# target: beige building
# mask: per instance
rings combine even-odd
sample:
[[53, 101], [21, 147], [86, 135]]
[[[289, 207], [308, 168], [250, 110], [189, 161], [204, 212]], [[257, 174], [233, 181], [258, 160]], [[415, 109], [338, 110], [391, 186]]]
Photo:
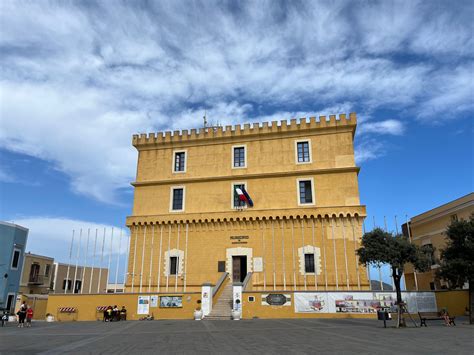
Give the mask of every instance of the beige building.
[[73, 264], [70, 265], [61, 263], [54, 263], [54, 273], [51, 293], [82, 293], [86, 294], [93, 293], [106, 293], [108, 280], [108, 268], [97, 268], [78, 266], [76, 272], [76, 266]]
[[353, 141], [356, 127], [356, 114], [295, 120], [238, 126], [215, 127], [169, 132], [135, 135], [132, 143], [138, 151], [138, 162], [134, 196], [133, 214], [126, 220], [131, 232], [128, 274], [125, 287], [127, 292], [177, 292], [201, 290], [201, 285], [206, 282], [216, 284], [223, 273], [227, 271], [230, 281], [243, 281], [248, 274], [250, 286], [255, 290], [368, 290], [369, 285], [365, 268], [359, 265], [355, 252], [359, 246], [366, 210], [359, 200], [358, 179], [359, 167], [355, 166]]
[[19, 291], [21, 294], [49, 294], [50, 289], [53, 278], [52, 277], [53, 273], [54, 259], [50, 257], [33, 254], [28, 252], [25, 256]]
[[408, 230], [406, 224], [402, 226], [405, 234], [411, 238], [414, 244], [421, 246], [428, 245], [432, 246], [435, 250], [432, 260], [432, 264], [430, 272], [420, 273], [414, 273], [411, 266], [406, 267], [405, 276], [407, 290], [437, 290], [445, 288], [447, 286], [443, 280], [439, 280], [435, 275], [439, 260], [441, 250], [445, 247], [446, 243], [445, 234], [446, 228], [453, 220], [468, 219], [474, 211], [474, 192], [428, 211], [411, 218]]

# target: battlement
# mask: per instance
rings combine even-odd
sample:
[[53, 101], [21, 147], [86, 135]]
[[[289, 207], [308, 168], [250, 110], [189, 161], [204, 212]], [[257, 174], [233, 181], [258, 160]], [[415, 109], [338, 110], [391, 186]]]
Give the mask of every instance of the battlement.
[[306, 131], [306, 130], [335, 128], [352, 126], [353, 131], [355, 131], [357, 120], [355, 113], [350, 113], [348, 118], [346, 114], [324, 116], [295, 119], [287, 120], [248, 124], [250, 123], [221, 127], [209, 127], [196, 129], [177, 131], [170, 131], [145, 134], [137, 134], [133, 135], [132, 144], [136, 147], [144, 145], [159, 145], [173, 143], [181, 143], [189, 141], [236, 137], [242, 136], [247, 137], [254, 135], [288, 132]]

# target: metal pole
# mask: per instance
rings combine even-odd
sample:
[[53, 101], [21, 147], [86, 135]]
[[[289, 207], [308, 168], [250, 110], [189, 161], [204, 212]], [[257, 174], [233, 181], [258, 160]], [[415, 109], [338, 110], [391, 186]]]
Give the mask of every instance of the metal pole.
[[305, 255], [305, 249], [304, 230], [304, 221], [305, 220], [301, 219], [301, 225], [302, 243], [302, 248], [303, 266], [303, 271], [304, 287], [305, 292], [307, 289], [307, 278], [306, 274]]
[[294, 290], [298, 289], [297, 288], [296, 275], [295, 256], [295, 252], [294, 233], [294, 221], [295, 220], [291, 219], [291, 229], [292, 247], [292, 260], [293, 272]]
[[138, 230], [138, 225], [136, 225], [135, 228], [134, 248], [133, 260], [132, 273], [132, 280], [131, 291], [133, 294], [134, 290], [135, 277], [136, 265], [136, 254], [137, 248]]
[[99, 266], [99, 275], [97, 287], [97, 293], [100, 293], [100, 286], [102, 274], [103, 258], [105, 245], [106, 229], [107, 228], [104, 228], [102, 244], [101, 251], [101, 256]]
[[325, 244], [324, 235], [325, 237], [324, 228], [324, 218], [321, 219], [322, 237], [322, 244], [324, 260], [324, 267], [325, 285], [325, 290], [326, 292], [328, 287], [327, 268], [326, 251]]
[[315, 237], [315, 228], [314, 219], [313, 217], [311, 218], [312, 224], [312, 242], [313, 246], [314, 266], [314, 274], [315, 290], [317, 290], [317, 277], [319, 265], [319, 259], [316, 258], [316, 254]]
[[[128, 243], [126, 243], [127, 247], [126, 254], [126, 258], [124, 264], [124, 273], [123, 271], [124, 279], [124, 293], [125, 291], [125, 286], [127, 281], [129, 262], [129, 258], [131, 239], [131, 234], [128, 241]], [[132, 230], [130, 227], [130, 231], [132, 235]]]
[[357, 242], [356, 240], [354, 226], [353, 219], [351, 216], [350, 220], [350, 224], [351, 223], [353, 239], [354, 251], [355, 260], [357, 277], [358, 287], [359, 290], [361, 290], [360, 275], [359, 265], [359, 261], [357, 253]]
[[145, 253], [146, 235], [147, 226], [145, 223], [144, 228], [144, 234], [142, 248], [141, 268], [140, 273], [140, 285], [139, 290], [140, 294], [142, 292], [143, 276], [144, 261]]
[[168, 270], [166, 270], [166, 290], [168, 293], [169, 287], [169, 277], [171, 269], [170, 260], [170, 251], [171, 233], [171, 224], [169, 224], [169, 229], [168, 248], [168, 256], [166, 262], [168, 266]]
[[186, 223], [186, 227], [185, 242], [185, 246], [184, 265], [184, 277], [183, 288], [183, 292], [186, 292], [187, 271], [188, 251], [187, 253], [188, 241], [188, 223]]
[[[384, 220], [385, 232], [389, 233], [388, 232], [387, 224], [386, 217], [387, 216], [384, 216]], [[395, 286], [394, 281], [392, 276], [391, 278], [392, 288], [393, 292], [395, 290]], [[388, 265], [389, 269], [390, 274], [391, 272], [391, 267], [392, 266]]]
[[161, 273], [162, 257], [162, 249], [163, 231], [163, 224], [161, 224], [160, 227], [160, 238], [159, 257], [159, 262], [158, 271], [157, 288], [157, 292], [161, 291], [160, 290]]
[[[367, 264], [366, 262], [366, 268], [368, 280], [369, 282], [369, 287], [371, 291], [372, 289], [371, 277], [370, 268], [370, 264]], [[363, 233], [364, 235], [366, 234], [365, 223], [365, 219], [363, 222]]]
[[153, 259], [154, 243], [154, 236], [155, 224], [152, 224], [152, 239], [151, 243], [150, 260], [150, 264], [149, 275], [148, 292], [151, 292], [151, 288], [152, 272]]
[[274, 221], [272, 218], [271, 222], [272, 234], [272, 250], [273, 268], [273, 290], [276, 290], [276, 280], [275, 261], [275, 250], [274, 231]]
[[[406, 216], [406, 223], [407, 227], [408, 235], [410, 242], [411, 243], [412, 243], [411, 230], [408, 220], [407, 214]], [[415, 290], [418, 291], [418, 285], [417, 274], [415, 268], [413, 268], [414, 276], [415, 286]]]
[[338, 273], [337, 260], [336, 249], [336, 245], [334, 231], [334, 219], [331, 215], [331, 234], [333, 241], [333, 246], [334, 262], [335, 268], [336, 286], [336, 290], [339, 290]]
[[266, 258], [265, 249], [265, 244], [264, 233], [265, 223], [266, 222], [262, 221], [262, 240], [263, 258], [262, 268], [263, 272], [263, 289], [266, 290], [266, 277], [265, 262]]
[[180, 232], [180, 223], [178, 223], [177, 226], [177, 246], [176, 248], [178, 252], [177, 263], [176, 268], [177, 268], [175, 276], [175, 292], [177, 292], [177, 288], [179, 269], [180, 262], [179, 251]]
[[87, 239], [85, 256], [84, 261], [83, 271], [82, 275], [81, 290], [81, 294], [83, 294], [83, 290], [85, 285], [85, 277], [87, 261], [88, 248], [89, 244], [90, 232], [90, 228], [88, 228]]
[[346, 279], [346, 285], [348, 291], [350, 289], [349, 272], [348, 268], [347, 251], [346, 241], [345, 228], [345, 221], [343, 216], [342, 221], [343, 240], [344, 250], [345, 263]]
[[94, 273], [94, 269], [96, 256], [96, 250], [98, 233], [98, 229], [96, 228], [95, 238], [93, 255], [93, 259], [91, 271], [90, 275], [89, 290], [89, 294], [91, 294], [92, 286], [92, 282]]
[[286, 275], [285, 258], [285, 254], [284, 235], [284, 221], [282, 218], [281, 229], [282, 247], [282, 255], [283, 279], [283, 287], [285, 291], [286, 289]]
[[[120, 259], [121, 244], [122, 236], [122, 228], [120, 228], [119, 244], [117, 256], [116, 267], [115, 281], [114, 288], [114, 293], [118, 292], [117, 291], [118, 276]], [[124, 283], [125, 285], [125, 282]]]
[[[67, 291], [69, 282], [70, 266], [70, 265], [72, 261], [72, 254], [74, 239], [75, 231], [73, 228], [72, 235], [71, 244], [70, 248], [69, 259], [69, 263], [68, 263], [66, 279], [65, 286], [65, 290], [64, 292], [66, 295]], [[56, 269], [56, 273], [58, 272]]]
[[106, 290], [108, 289], [108, 285], [110, 277], [110, 273], [111, 257], [113, 249], [112, 247], [113, 243], [113, 239], [114, 229], [112, 226], [111, 235], [110, 244], [110, 248], [108, 260], [107, 275]]
[[[73, 289], [73, 293], [75, 293], [75, 288], [77, 277], [77, 273], [78, 265], [80, 254], [81, 245], [82, 233], [82, 227], [80, 230], [80, 234], [79, 243], [77, 251], [75, 269], [74, 278]], [[82, 284], [81, 287], [82, 289]]]

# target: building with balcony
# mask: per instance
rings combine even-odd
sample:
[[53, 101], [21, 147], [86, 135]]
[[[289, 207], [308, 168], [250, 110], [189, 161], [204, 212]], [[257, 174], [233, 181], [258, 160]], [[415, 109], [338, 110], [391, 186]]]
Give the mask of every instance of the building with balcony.
[[73, 294], [107, 293], [108, 277], [108, 268], [102, 268], [77, 265], [77, 269], [75, 264], [67, 264], [55, 262], [53, 266], [53, 272], [51, 289], [51, 293], [60, 294]]
[[6, 310], [9, 312], [14, 312], [15, 302], [19, 289], [24, 259], [24, 252], [28, 236], [28, 229], [24, 227], [11, 223], [4, 222], [0, 222], [0, 306], [0, 310]]
[[438, 290], [447, 288], [447, 284], [442, 280], [436, 277], [436, 271], [439, 266], [440, 252], [446, 245], [446, 238], [444, 234], [448, 225], [454, 220], [458, 220], [463, 219], [468, 220], [474, 211], [474, 192], [466, 195], [413, 217], [410, 220], [407, 224], [402, 225], [403, 233], [410, 238], [414, 244], [421, 246], [428, 245], [434, 247], [434, 252], [432, 256], [432, 265], [430, 271], [423, 273], [416, 273], [411, 265], [407, 265], [405, 269], [406, 290]]
[[230, 281], [242, 282], [249, 274], [251, 287], [255, 290], [370, 290], [365, 268], [359, 265], [355, 251], [359, 247], [366, 210], [359, 200], [358, 179], [359, 170], [354, 161], [354, 136], [356, 128], [356, 114], [305, 119], [238, 126], [215, 127], [169, 132], [133, 135], [133, 144], [138, 152], [137, 174], [134, 186], [133, 213], [126, 220], [131, 233], [128, 275], [125, 285], [126, 292], [181, 292], [201, 290], [202, 283], [209, 282], [215, 285], [223, 273], [227, 273]]
[[29, 252], [25, 254], [24, 264], [20, 286], [20, 293], [25, 294], [48, 294], [50, 290], [52, 281], [54, 258], [33, 254]]

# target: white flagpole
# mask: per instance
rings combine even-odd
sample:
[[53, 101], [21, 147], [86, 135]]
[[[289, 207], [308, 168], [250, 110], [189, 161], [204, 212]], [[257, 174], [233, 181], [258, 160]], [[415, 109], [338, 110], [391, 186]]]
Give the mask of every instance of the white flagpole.
[[335, 268], [336, 286], [336, 290], [339, 290], [338, 270], [337, 264], [336, 245], [335, 237], [334, 232], [334, 219], [331, 215], [331, 233], [333, 241], [333, 245], [334, 261]]
[[186, 292], [187, 271], [188, 252], [187, 250], [188, 246], [188, 223], [186, 223], [186, 230], [185, 241], [185, 245], [184, 266], [184, 279], [183, 292]]
[[360, 275], [359, 265], [359, 261], [357, 253], [357, 245], [354, 227], [354, 222], [352, 217], [350, 217], [350, 221], [352, 232], [354, 249], [354, 253], [356, 269], [357, 277], [358, 289], [361, 290]]
[[118, 292], [117, 291], [118, 276], [120, 259], [121, 246], [122, 234], [122, 228], [120, 228], [119, 244], [118, 248], [116, 266], [115, 280], [114, 289], [114, 293]]
[[168, 256], [166, 262], [166, 263], [168, 266], [168, 270], [166, 270], [166, 292], [168, 292], [169, 288], [169, 277], [171, 269], [170, 256], [170, 251], [171, 233], [171, 224], [169, 224], [169, 229], [168, 248]]
[[[372, 289], [371, 277], [370, 268], [370, 264], [367, 264], [366, 262], [366, 268], [368, 280], [369, 282], [369, 287], [371, 291]], [[366, 234], [365, 223], [365, 219], [363, 222], [363, 233], [364, 235]]]
[[153, 259], [154, 243], [154, 236], [155, 224], [152, 224], [152, 239], [151, 243], [150, 260], [150, 267], [148, 279], [149, 279], [148, 286], [148, 292], [151, 292], [151, 288], [152, 272]]
[[106, 289], [108, 288], [108, 284], [110, 279], [110, 274], [111, 274], [110, 270], [111, 262], [111, 257], [113, 250], [113, 240], [114, 228], [112, 227], [111, 233], [110, 244], [110, 248], [108, 260], [107, 272]]
[[[73, 293], [75, 293], [75, 288], [77, 277], [77, 273], [78, 265], [80, 254], [81, 245], [82, 233], [82, 229], [81, 227], [80, 232], [79, 243], [76, 256], [76, 260], [74, 278], [73, 289]], [[82, 284], [81, 287], [82, 289]]]
[[90, 228], [88, 228], [87, 238], [86, 249], [85, 253], [83, 270], [82, 274], [81, 289], [81, 294], [83, 294], [83, 290], [85, 286], [85, 277], [87, 261], [88, 250], [89, 244], [90, 232]]
[[303, 269], [304, 287], [305, 292], [307, 289], [307, 281], [305, 263], [305, 249], [304, 230], [304, 221], [305, 220], [301, 219], [301, 225], [302, 243]]
[[[394, 219], [396, 232], [397, 236], [399, 233], [398, 226], [397, 215], [394, 215]], [[405, 272], [403, 272], [402, 276], [402, 280], [401, 284], [402, 284], [406, 292], [406, 287]]]
[[316, 254], [315, 237], [315, 228], [314, 217], [311, 218], [312, 224], [312, 241], [313, 247], [314, 265], [314, 274], [315, 290], [317, 290], [317, 276], [319, 263], [318, 262], [319, 259], [316, 258]]
[[[175, 292], [177, 292], [177, 286], [178, 280], [179, 268], [180, 260], [179, 255], [178, 253], [177, 261], [175, 279]], [[177, 226], [177, 248], [175, 249], [179, 250], [180, 231], [180, 223], [178, 223]]]
[[[69, 282], [70, 266], [70, 265], [72, 261], [72, 254], [74, 239], [75, 234], [75, 230], [73, 228], [72, 235], [71, 244], [70, 248], [69, 259], [69, 263], [68, 263], [66, 279], [65, 286], [65, 290], [64, 292], [66, 295], [67, 291]], [[56, 269], [56, 273], [58, 272]]]
[[263, 275], [263, 289], [266, 290], [266, 272], [265, 265], [266, 261], [265, 246], [264, 232], [265, 226], [265, 221], [261, 221], [262, 233], [262, 241], [263, 259], [262, 265]]
[[[412, 242], [412, 240], [410, 227], [407, 215], [406, 216], [406, 223], [407, 227], [408, 235], [410, 242], [411, 244]], [[418, 283], [416, 270], [413, 267], [414, 276], [415, 286], [415, 290], [418, 291]]]
[[343, 240], [344, 250], [345, 263], [346, 281], [346, 285], [348, 291], [350, 289], [349, 272], [348, 268], [347, 251], [346, 241], [345, 226], [345, 219], [343, 216], [342, 221]]
[[321, 219], [322, 237], [322, 244], [324, 260], [324, 266], [325, 284], [325, 290], [326, 292], [328, 287], [327, 268], [326, 252], [325, 243], [324, 222], [324, 217], [322, 218]]
[[128, 271], [129, 255], [130, 250], [131, 238], [132, 228], [130, 228], [130, 236], [128, 240], [128, 243], [126, 242], [127, 247], [126, 252], [125, 260], [124, 265], [124, 273], [123, 271], [124, 277], [123, 281], [124, 285], [124, 293], [125, 291], [125, 287], [127, 280]]
[[275, 266], [276, 268], [275, 261], [275, 250], [274, 231], [274, 221], [272, 218], [271, 222], [272, 234], [272, 248], [273, 274], [273, 290], [276, 290], [276, 273]]
[[297, 287], [296, 276], [295, 254], [294, 232], [294, 221], [295, 220], [291, 219], [291, 229], [292, 247], [292, 259], [293, 277], [294, 289], [296, 292]]
[[93, 255], [93, 259], [91, 271], [90, 275], [89, 290], [89, 294], [91, 293], [92, 287], [92, 282], [94, 273], [94, 269], [96, 257], [96, 250], [98, 233], [98, 229], [96, 228], [95, 238]]
[[144, 228], [144, 233], [142, 249], [141, 267], [140, 274], [140, 285], [139, 290], [140, 294], [142, 292], [143, 278], [144, 258], [145, 254], [146, 234], [147, 226], [145, 223]]
[[[387, 224], [386, 217], [387, 216], [384, 216], [384, 220], [385, 232], [389, 233], [388, 232]], [[390, 277], [392, 285], [392, 291], [395, 291], [395, 286], [394, 282], [393, 277]], [[389, 274], [391, 274], [391, 267], [392, 266], [388, 265], [389, 269]]]
[[138, 225], [136, 225], [135, 228], [134, 250], [133, 258], [132, 277], [132, 282], [131, 291], [133, 294], [134, 288], [135, 279], [136, 261], [136, 252], [137, 248], [138, 230]]
[[[379, 280], [380, 290], [382, 291], [384, 290], [382, 278], [381, 265], [379, 265], [377, 266], [378, 270]], [[376, 228], [375, 215], [373, 217], [373, 226], [374, 230]]]
[[105, 243], [106, 232], [106, 228], [104, 227], [103, 237], [102, 244], [100, 261], [99, 266], [99, 275], [97, 287], [97, 293], [100, 293], [100, 286], [102, 273], [103, 259]]
[[281, 223], [281, 229], [282, 247], [282, 258], [283, 276], [283, 289], [286, 290], [286, 272], [285, 257], [285, 253], [284, 234], [284, 224], [285, 222], [282, 218]]
[[157, 292], [159, 292], [160, 291], [161, 275], [162, 255], [162, 250], [163, 232], [163, 224], [161, 224], [160, 227], [160, 238], [159, 257], [158, 275], [157, 282]]

